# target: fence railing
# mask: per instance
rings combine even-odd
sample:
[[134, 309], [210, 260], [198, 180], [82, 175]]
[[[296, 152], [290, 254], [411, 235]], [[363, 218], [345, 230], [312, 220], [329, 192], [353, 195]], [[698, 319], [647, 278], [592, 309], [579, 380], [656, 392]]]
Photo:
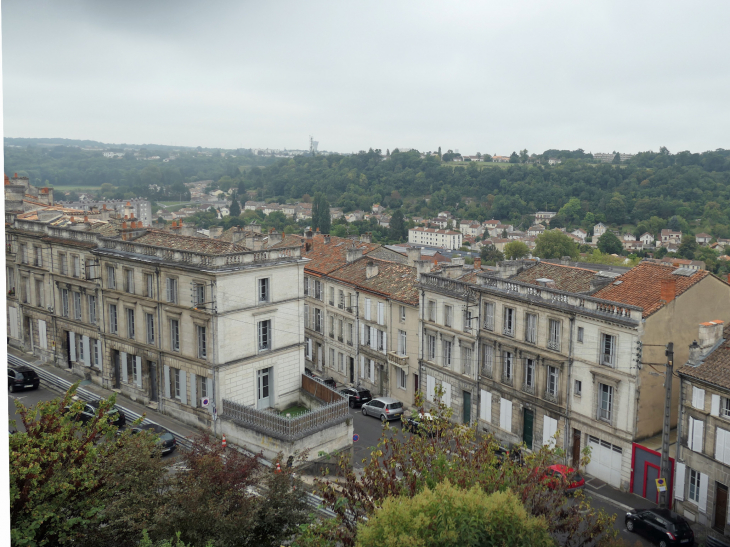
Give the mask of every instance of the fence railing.
[[[314, 410], [293, 418], [289, 418], [270, 411], [262, 410], [224, 399], [222, 418], [227, 419], [242, 426], [285, 441], [295, 441], [315, 432], [345, 421], [349, 416], [349, 400], [333, 391], [340, 399], [326, 404]], [[313, 380], [322, 389], [327, 387]]]

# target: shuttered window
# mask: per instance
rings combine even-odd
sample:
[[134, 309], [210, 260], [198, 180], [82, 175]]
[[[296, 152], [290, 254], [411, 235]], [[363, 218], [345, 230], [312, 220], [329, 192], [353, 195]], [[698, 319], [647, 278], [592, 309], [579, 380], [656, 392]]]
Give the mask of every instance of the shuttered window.
[[198, 346], [198, 358], [203, 359], [207, 357], [207, 340], [206, 327], [198, 325], [196, 326], [197, 330]]
[[171, 343], [171, 351], [180, 351], [179, 338], [179, 321], [174, 319], [170, 319]]
[[114, 334], [118, 334], [118, 323], [117, 310], [117, 306], [113, 304], [109, 304], [109, 312], [110, 332]]

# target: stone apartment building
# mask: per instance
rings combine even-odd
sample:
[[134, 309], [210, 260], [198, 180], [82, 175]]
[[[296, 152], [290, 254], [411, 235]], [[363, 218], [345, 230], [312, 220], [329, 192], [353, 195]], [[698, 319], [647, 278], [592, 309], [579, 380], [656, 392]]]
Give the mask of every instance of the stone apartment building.
[[94, 210], [107, 210], [111, 212], [115, 212], [121, 216], [127, 215], [128, 219], [134, 217], [137, 221], [141, 221], [144, 227], [150, 226], [153, 220], [152, 209], [151, 202], [145, 199], [138, 198], [127, 200], [89, 200], [74, 202], [64, 202], [63, 205], [69, 208], [82, 210], [87, 214]]
[[409, 237], [408, 242], [415, 244], [428, 246], [441, 247], [451, 250], [459, 249], [462, 246], [463, 236], [461, 232], [451, 230], [427, 228], [418, 227], [409, 229]]
[[[310, 260], [305, 267], [304, 292], [308, 296], [305, 308], [306, 353], [308, 366], [319, 374], [332, 377], [340, 384], [361, 385], [371, 390], [374, 395], [392, 396], [411, 406], [418, 383], [416, 366], [418, 351], [418, 294], [416, 288], [416, 264], [420, 259], [420, 250], [411, 248], [406, 256], [376, 244], [308, 232], [304, 239], [305, 257]], [[430, 269], [431, 263], [422, 262], [420, 267]]]
[[677, 371], [680, 379], [679, 422], [677, 432], [678, 443], [674, 485], [675, 511], [701, 526], [705, 536], [718, 540], [726, 540], [730, 533], [730, 504], [728, 500], [728, 490], [730, 486], [730, 328], [722, 321], [706, 321], [699, 325], [699, 335], [689, 348], [689, 360]]
[[[687, 337], [679, 333], [699, 312], [696, 301], [708, 302], [709, 313], [728, 313], [729, 286], [721, 280], [698, 271], [691, 276], [665, 266], [644, 263], [619, 277], [611, 273], [547, 263], [501, 263], [497, 274], [484, 272], [472, 278], [431, 273], [421, 276], [422, 325], [421, 386], [430, 394], [437, 383], [444, 385], [445, 396], [457, 422], [478, 422], [479, 430], [493, 433], [499, 441], [507, 445], [523, 442], [532, 450], [551, 440], [556, 433], [558, 446], [565, 450], [567, 463], [577, 464], [582, 447], [592, 448], [592, 460], [586, 471], [614, 486], [630, 489], [632, 444], [661, 431], [662, 416], [654, 411], [660, 407], [664, 391], [661, 380], [650, 374], [649, 367], [638, 367], [638, 342], [645, 344], [644, 361], [660, 361], [658, 346]], [[455, 318], [472, 309], [480, 332], [466, 332], [465, 318], [454, 320], [455, 330], [462, 331], [454, 342], [469, 349], [473, 343], [477, 374], [472, 380], [448, 359], [450, 347], [443, 342], [451, 306], [458, 306]]]

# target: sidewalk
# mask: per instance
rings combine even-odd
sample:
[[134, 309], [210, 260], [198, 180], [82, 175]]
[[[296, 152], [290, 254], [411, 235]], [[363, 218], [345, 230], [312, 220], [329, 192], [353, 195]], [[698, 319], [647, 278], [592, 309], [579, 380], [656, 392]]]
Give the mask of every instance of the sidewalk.
[[632, 493], [622, 491], [609, 485], [603, 481], [589, 475], [585, 475], [586, 483], [585, 493], [603, 500], [625, 511], [636, 508], [645, 509], [657, 507], [656, 504], [647, 499]]
[[[117, 406], [118, 406], [143, 416], [147, 419], [164, 427], [173, 433], [183, 437], [192, 437], [204, 431], [195, 429], [166, 415], [161, 414], [146, 406], [135, 402], [123, 396], [117, 396]], [[39, 360], [32, 354], [26, 353], [15, 348], [7, 346], [8, 353], [24, 360], [42, 369], [48, 373], [73, 383], [82, 380], [80, 387], [103, 398], [109, 398], [114, 392], [87, 381], [65, 370]]]

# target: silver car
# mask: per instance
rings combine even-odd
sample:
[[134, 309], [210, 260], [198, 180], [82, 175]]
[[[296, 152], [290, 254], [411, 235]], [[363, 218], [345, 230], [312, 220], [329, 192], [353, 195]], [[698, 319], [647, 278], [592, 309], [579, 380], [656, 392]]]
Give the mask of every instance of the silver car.
[[362, 414], [377, 417], [384, 423], [388, 421], [400, 418], [404, 411], [403, 403], [394, 398], [386, 397], [378, 397], [362, 405]]

